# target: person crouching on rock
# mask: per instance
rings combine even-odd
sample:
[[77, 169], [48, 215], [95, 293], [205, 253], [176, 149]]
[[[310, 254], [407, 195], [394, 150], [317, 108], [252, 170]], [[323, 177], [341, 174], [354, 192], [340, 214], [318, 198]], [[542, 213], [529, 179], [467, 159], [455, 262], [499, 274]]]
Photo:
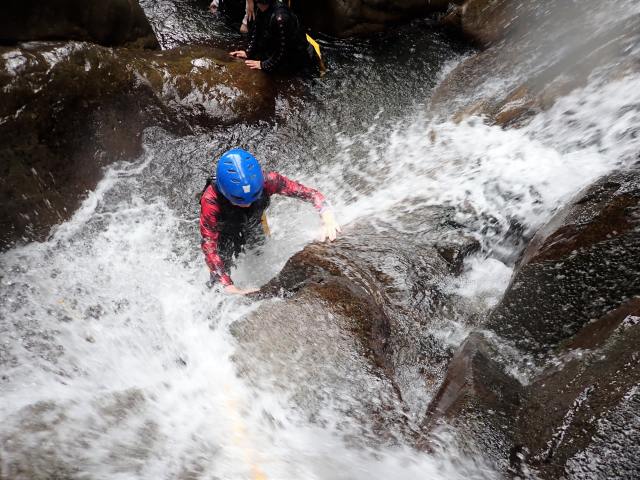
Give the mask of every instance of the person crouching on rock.
[[244, 59], [247, 66], [252, 69], [259, 69], [269, 73], [276, 72], [282, 72], [291, 73], [307, 69], [308, 70], [324, 69], [321, 60], [320, 50], [315, 41], [306, 35], [302, 26], [297, 17], [288, 7], [276, 0], [254, 0], [256, 5], [255, 19], [250, 25], [248, 49], [229, 52], [232, 56]]
[[215, 178], [208, 179], [200, 199], [201, 212], [200, 217], [201, 246], [210, 271], [211, 285], [219, 282], [227, 293], [242, 294], [253, 293], [256, 289], [239, 289], [233, 283], [228, 272], [233, 260], [243, 249], [246, 243], [257, 243], [263, 241], [268, 228], [264, 214], [270, 202], [271, 195], [277, 194], [297, 198], [312, 204], [319, 213], [323, 222], [322, 238], [333, 241], [341, 230], [335, 219], [331, 206], [322, 193], [292, 180], [276, 172], [270, 172], [264, 177], [260, 164], [252, 154], [240, 148], [236, 148], [224, 153], [218, 161], [215, 170]]

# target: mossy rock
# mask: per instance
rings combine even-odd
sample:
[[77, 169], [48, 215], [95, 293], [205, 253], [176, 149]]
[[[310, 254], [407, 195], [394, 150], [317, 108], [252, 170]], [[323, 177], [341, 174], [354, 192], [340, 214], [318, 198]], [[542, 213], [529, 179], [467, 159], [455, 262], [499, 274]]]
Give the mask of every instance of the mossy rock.
[[189, 133], [195, 129], [262, 119], [274, 112], [274, 88], [268, 76], [248, 69], [243, 63], [229, 58], [226, 52], [197, 47], [163, 51], [124, 49], [114, 50], [87, 43], [33, 43], [16, 48], [0, 47], [0, 84], [5, 85], [0, 94], [0, 196], [2, 203], [0, 248], [22, 238], [26, 241], [45, 238], [51, 226], [69, 217], [87, 190], [92, 190], [101, 177], [103, 168], [114, 161], [136, 159], [141, 153], [141, 134], [146, 127], [157, 125], [177, 133]]

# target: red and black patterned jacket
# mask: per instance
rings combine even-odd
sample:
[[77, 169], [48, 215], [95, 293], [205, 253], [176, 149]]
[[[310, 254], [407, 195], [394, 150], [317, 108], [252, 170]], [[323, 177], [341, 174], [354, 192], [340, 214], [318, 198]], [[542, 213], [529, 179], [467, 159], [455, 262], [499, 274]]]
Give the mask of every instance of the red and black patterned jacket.
[[221, 257], [219, 247], [225, 233], [223, 222], [227, 224], [240, 222], [250, 217], [259, 219], [268, 205], [270, 196], [276, 194], [298, 198], [313, 204], [314, 208], [321, 214], [329, 205], [324, 196], [318, 191], [303, 185], [276, 172], [270, 172], [265, 178], [262, 198], [248, 209], [232, 205], [217, 189], [213, 183], [209, 184], [205, 189], [201, 197], [200, 231], [202, 236], [202, 242], [201, 246], [205, 256], [205, 260], [212, 274], [224, 286], [233, 284], [229, 274], [228, 269]]

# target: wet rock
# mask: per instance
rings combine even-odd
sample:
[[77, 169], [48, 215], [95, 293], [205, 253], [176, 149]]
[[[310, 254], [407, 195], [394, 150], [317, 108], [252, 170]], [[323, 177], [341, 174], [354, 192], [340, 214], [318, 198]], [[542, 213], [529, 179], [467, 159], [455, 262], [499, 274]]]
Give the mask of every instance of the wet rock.
[[459, 0], [447, 15], [442, 19], [442, 23], [449, 27], [455, 28], [466, 37], [481, 46], [486, 47], [515, 34], [524, 24], [529, 28], [538, 21], [540, 16], [544, 15], [544, 7], [549, 7], [549, 2], [542, 3], [537, 1], [525, 2], [516, 2], [512, 0]]
[[[424, 431], [437, 435], [443, 430], [453, 431], [457, 433], [456, 440], [460, 447], [469, 451], [481, 451], [486, 455], [488, 460], [493, 460], [497, 468], [503, 471], [508, 470], [511, 453], [514, 443], [514, 421], [520, 409], [523, 396], [523, 387], [518, 381], [505, 373], [500, 362], [496, 358], [495, 347], [480, 333], [472, 333], [459, 348], [449, 365], [445, 379], [428, 409], [423, 426]], [[428, 449], [432, 437], [426, 436], [417, 443], [419, 448]]]
[[[373, 430], [394, 432], [409, 419], [422, 418], [427, 402], [441, 378], [452, 352], [450, 346], [437, 337], [437, 322], [444, 322], [442, 313], [453, 308], [447, 293], [443, 289], [444, 280], [459, 271], [459, 262], [478, 246], [475, 241], [454, 230], [448, 209], [434, 208], [415, 214], [423, 219], [429, 214], [429, 226], [451, 240], [438, 242], [425, 230], [422, 235], [401, 234], [391, 226], [380, 228], [365, 224], [353, 225], [333, 244], [312, 244], [291, 258], [279, 275], [260, 290], [263, 297], [277, 295], [283, 298], [264, 305], [237, 326], [236, 331], [240, 344], [246, 346], [246, 360], [240, 360], [249, 376], [283, 378], [275, 383], [299, 385], [306, 394], [296, 394], [305, 402], [297, 402], [307, 408], [325, 403], [309, 400], [315, 395], [330, 395], [333, 401], [351, 399], [351, 410], [361, 412], [366, 425], [372, 417], [379, 420]], [[382, 384], [383, 398], [371, 399], [366, 379], [373, 376], [376, 384]], [[300, 368], [294, 365], [298, 360], [312, 366]], [[424, 333], [431, 327], [431, 336]]]
[[[637, 478], [640, 473], [640, 466], [637, 457], [634, 453], [640, 443], [640, 417], [638, 413], [640, 409], [640, 390], [635, 386], [621, 399], [619, 404], [605, 412], [601, 419], [597, 423], [597, 429], [587, 448], [575, 454], [568, 460], [565, 470], [570, 478], [579, 479], [604, 478], [619, 478], [630, 479]], [[607, 452], [606, 461], [592, 461], [599, 458], [602, 452]]]
[[540, 479], [573, 478], [636, 478], [640, 471], [640, 462], [633, 452], [637, 445], [640, 414], [637, 408], [640, 396], [640, 298], [635, 298], [585, 327], [566, 344], [556, 351], [557, 356], [552, 365], [534, 376], [526, 386], [505, 372], [504, 358], [495, 339], [489, 340], [479, 333], [471, 334], [451, 361], [443, 384], [429, 407], [423, 427], [426, 434], [418, 443], [419, 448], [428, 449], [431, 441], [445, 430], [453, 434], [458, 445], [469, 453], [481, 451], [504, 475], [528, 478], [533, 474]]
[[[640, 412], [637, 408], [640, 396], [640, 323], [634, 320], [640, 318], [640, 298], [635, 298], [586, 327], [564, 348], [558, 352], [560, 356], [557, 364], [541, 374], [527, 388], [527, 401], [518, 422], [516, 444], [524, 446], [526, 466], [535, 470], [541, 478], [600, 478], [604, 472], [611, 472], [603, 477], [634, 478], [640, 473], [640, 459], [630, 452], [637, 448], [639, 436]], [[593, 456], [599, 459], [593, 462]]]
[[608, 6], [591, 0], [577, 6], [571, 2], [530, 2], [470, 0], [456, 10], [458, 16], [449, 16], [449, 24], [458, 20], [457, 26], [486, 49], [471, 56], [454, 68], [434, 91], [432, 97], [432, 108], [448, 116], [452, 110], [455, 118], [460, 119], [470, 115], [484, 115], [489, 122], [505, 126], [520, 126], [536, 113], [549, 108], [562, 96], [577, 88], [585, 86], [595, 72], [606, 82], [638, 70], [638, 55], [632, 52], [640, 37], [640, 17], [621, 8], [620, 15], [606, 14], [607, 23], [602, 22]]
[[381, 31], [389, 24], [405, 21], [429, 14], [446, 11], [449, 3], [447, 0], [432, 0], [428, 2], [421, 0], [350, 0], [346, 1], [334, 0], [327, 0], [319, 2], [301, 2], [292, 4], [295, 11], [299, 11], [306, 25], [316, 30], [342, 37], [365, 34]]
[[88, 41], [108, 46], [125, 45], [131, 47], [158, 48], [158, 43], [147, 19], [137, 0], [114, 0], [98, 1], [76, 0], [50, 0], [45, 2], [34, 0], [8, 0], [3, 7], [3, 14], [0, 18], [0, 44], [14, 44], [25, 41], [42, 40], [69, 40]]
[[0, 48], [0, 199], [3, 206], [0, 216], [0, 249], [19, 239], [29, 240], [44, 238], [51, 226], [67, 218], [77, 206], [84, 192], [93, 189], [102, 175], [103, 167], [115, 161], [136, 158], [141, 152], [141, 135], [144, 128], [155, 124], [177, 133], [191, 132], [200, 127], [261, 118], [274, 110], [274, 95], [268, 77], [248, 70], [241, 62], [230, 60], [225, 52], [195, 47], [186, 47], [162, 52], [122, 49], [117, 51], [85, 43], [28, 43], [16, 48]]
[[486, 326], [525, 351], [537, 355], [544, 355], [574, 335], [588, 323], [602, 317], [628, 300], [640, 294], [640, 280], [636, 268], [640, 261], [640, 185], [635, 171], [627, 174], [617, 174], [599, 181], [581, 194], [538, 232], [525, 252], [522, 261], [503, 299], [491, 316]]
[[[455, 439], [470, 451], [486, 451], [501, 471], [525, 477], [533, 472], [539, 478], [635, 478], [640, 472], [638, 457], [630, 453], [637, 444], [637, 430], [630, 426], [640, 424], [640, 415], [636, 408], [640, 383], [640, 285], [636, 270], [640, 257], [640, 187], [635, 170], [608, 176], [585, 190], [538, 232], [527, 249], [503, 299], [483, 326], [486, 336], [472, 334], [451, 362], [443, 384], [429, 408], [423, 425], [427, 436], [420, 444], [424, 449], [442, 426], [454, 427]], [[518, 370], [525, 386], [509, 374]], [[530, 360], [514, 364], [513, 360], [518, 357]], [[525, 369], [519, 363], [529, 363]]]
[[136, 77], [140, 83], [147, 83], [156, 97], [180, 119], [186, 124], [196, 124], [205, 127], [236, 124], [242, 121], [257, 121], [268, 117], [274, 113], [276, 91], [272, 79], [258, 71], [253, 71], [247, 68], [243, 61], [230, 58], [227, 51], [204, 47], [192, 46], [177, 48], [160, 52], [149, 52], [142, 55], [127, 50], [128, 55], [122, 57], [129, 70], [133, 70]]

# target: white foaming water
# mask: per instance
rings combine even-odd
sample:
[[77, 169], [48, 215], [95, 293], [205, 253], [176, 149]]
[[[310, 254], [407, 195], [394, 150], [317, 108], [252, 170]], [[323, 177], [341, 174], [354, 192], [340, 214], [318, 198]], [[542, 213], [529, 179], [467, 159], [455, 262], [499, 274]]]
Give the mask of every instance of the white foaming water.
[[[14, 462], [38, 472], [69, 469], [78, 478], [356, 479], [491, 478], [494, 474], [479, 460], [461, 456], [445, 445], [439, 455], [426, 455], [402, 446], [374, 452], [351, 447], [331, 426], [342, 422], [335, 412], [327, 411], [327, 424], [310, 424], [274, 393], [251, 388], [238, 377], [231, 357], [236, 351], [227, 326], [256, 306], [240, 299], [225, 297], [204, 287], [207, 276], [192, 225], [175, 214], [161, 198], [148, 200], [136, 195], [151, 159], [134, 166], [113, 168], [78, 212], [47, 241], [18, 248], [0, 255], [2, 269], [0, 358], [6, 366], [1, 380], [0, 427], [0, 474], [10, 477]], [[483, 244], [483, 256], [510, 248], [503, 241], [514, 222], [530, 233], [581, 188], [607, 172], [631, 164], [640, 148], [640, 137], [632, 132], [640, 124], [638, 76], [631, 76], [603, 87], [596, 83], [567, 97], [524, 129], [506, 131], [472, 119], [461, 124], [435, 124], [422, 117], [407, 122], [390, 132], [372, 128], [360, 138], [338, 138], [345, 146], [343, 156], [319, 175], [299, 179], [318, 186], [334, 200], [338, 217], [344, 223], [365, 219], [389, 222], [401, 229], [396, 213], [440, 204], [455, 209], [455, 219]], [[274, 275], [289, 255], [313, 239], [318, 224], [310, 208], [276, 201], [271, 216], [275, 240], [265, 248], [261, 279]], [[458, 285], [460, 294], [492, 303], [504, 288], [509, 266], [500, 266], [496, 260], [470, 260], [465, 282]], [[494, 277], [480, 288], [478, 273], [489, 267]], [[239, 278], [248, 279], [246, 262], [237, 269]]]
[[[559, 207], [580, 189], [611, 170], [624, 168], [635, 161], [640, 144], [636, 134], [640, 113], [637, 105], [640, 100], [640, 77], [633, 75], [617, 82], [601, 85], [597, 82], [562, 99], [551, 110], [537, 116], [529, 126], [518, 130], [485, 125], [477, 116], [461, 123], [433, 123], [425, 118], [417, 118], [412, 123], [399, 125], [391, 132], [377, 131], [374, 127], [360, 138], [338, 139], [345, 146], [340, 164], [323, 173], [317, 182], [339, 198], [341, 219], [345, 223], [361, 218], [385, 216], [391, 223], [400, 208], [416, 210], [426, 205], [448, 205], [456, 208], [458, 220], [465, 225], [473, 218], [491, 219], [490, 230], [507, 230], [513, 221], [518, 221], [529, 230], [535, 230]], [[496, 244], [487, 232], [474, 232], [489, 248]], [[352, 154], [352, 150], [367, 151], [366, 159]], [[337, 190], [331, 182], [343, 178]]]
[[492, 258], [483, 258], [478, 256], [474, 256], [467, 259], [465, 267], [466, 273], [452, 282], [453, 292], [481, 303], [484, 310], [488, 310], [497, 304], [502, 294], [506, 289], [511, 278], [512, 270], [499, 260]]
[[2, 378], [0, 473], [12, 479], [19, 464], [24, 478], [64, 471], [82, 478], [111, 479], [150, 478], [300, 479], [416, 478], [417, 474], [435, 478], [487, 478], [490, 470], [472, 459], [458, 458], [455, 464], [446, 458], [419, 454], [402, 447], [384, 453], [351, 448], [330, 428], [308, 424], [272, 394], [251, 389], [238, 378], [231, 357], [235, 345], [226, 327], [252, 309], [252, 304], [205, 289], [206, 271], [189, 235], [183, 235], [182, 219], [175, 216], [162, 199], [146, 200], [136, 195], [149, 160], [133, 167], [113, 168], [72, 219], [57, 230], [49, 241], [17, 248], [2, 255], [2, 355], [8, 366]]

